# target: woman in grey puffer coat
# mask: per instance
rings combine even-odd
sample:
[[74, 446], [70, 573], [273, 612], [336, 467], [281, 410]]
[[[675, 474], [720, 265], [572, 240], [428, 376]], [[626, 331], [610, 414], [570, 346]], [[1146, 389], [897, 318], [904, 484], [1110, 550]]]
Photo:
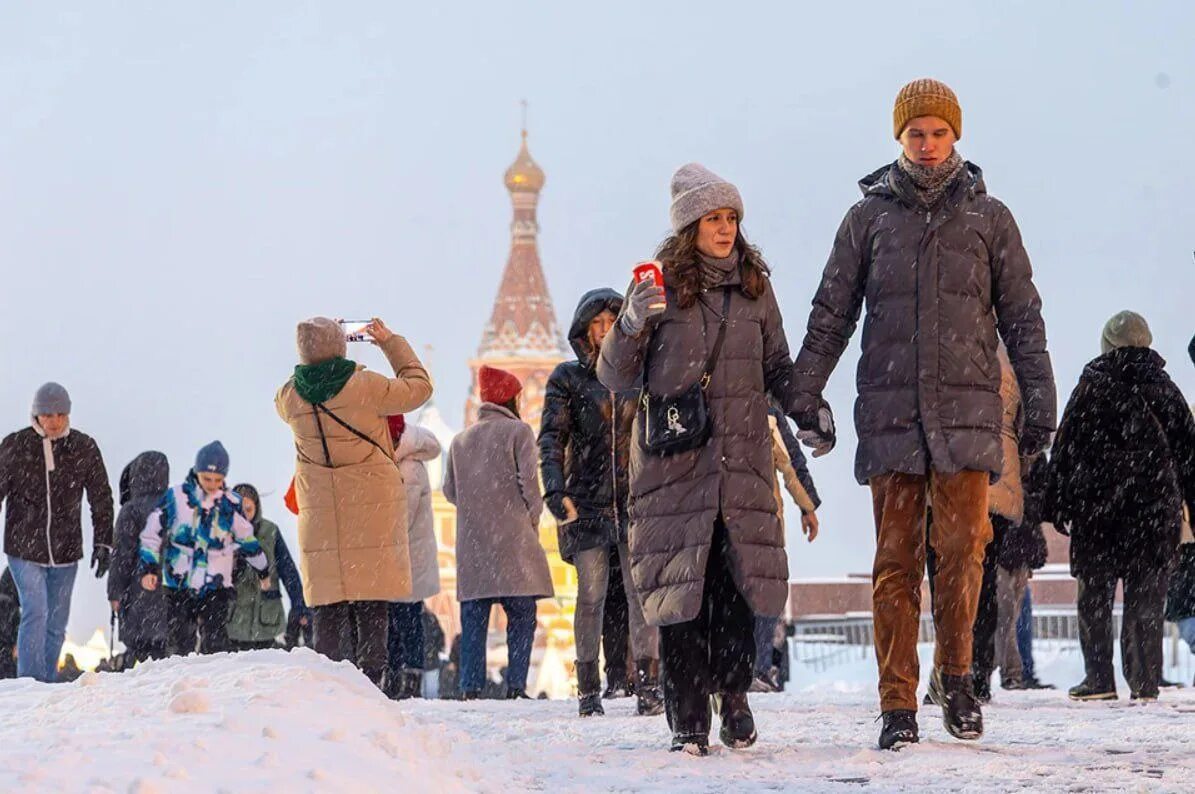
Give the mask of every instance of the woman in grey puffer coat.
[[630, 465], [630, 547], [633, 577], [648, 622], [661, 627], [661, 660], [666, 710], [673, 733], [673, 749], [706, 754], [710, 724], [709, 695], [718, 695], [723, 742], [732, 747], [748, 747], [756, 738], [746, 693], [752, 680], [754, 615], [778, 616], [786, 602], [788, 570], [783, 531], [775, 509], [774, 472], [768, 414], [770, 394], [788, 409], [792, 365], [779, 310], [761, 255], [741, 234], [742, 201], [736, 188], [697, 164], [683, 166], [673, 178], [672, 234], [657, 254], [664, 267], [664, 290], [643, 282], [632, 289], [618, 323], [603, 341], [597, 369], [598, 377], [609, 389], [622, 390], [637, 383], [641, 375], [652, 396], [673, 397], [698, 383], [716, 342], [724, 306], [728, 305], [724, 344], [704, 390], [713, 430], [706, 444], [665, 457], [648, 452], [642, 445], [643, 411], [636, 418]]

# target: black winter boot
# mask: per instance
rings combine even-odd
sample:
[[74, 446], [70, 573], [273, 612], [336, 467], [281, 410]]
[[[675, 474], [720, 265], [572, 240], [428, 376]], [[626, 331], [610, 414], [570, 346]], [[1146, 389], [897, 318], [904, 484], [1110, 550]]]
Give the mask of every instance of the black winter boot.
[[1118, 696], [1114, 686], [1093, 685], [1085, 679], [1082, 683], [1071, 688], [1068, 692], [1068, 697], [1075, 701], [1094, 701], [1117, 700]]
[[653, 659], [641, 659], [636, 661], [636, 676], [635, 689], [637, 701], [637, 714], [641, 716], [657, 716], [664, 713], [664, 704], [657, 676], [653, 670]]
[[422, 694], [423, 671], [414, 669], [403, 669], [400, 675], [400, 681], [396, 698], [400, 700], [406, 699], [421, 698]]
[[604, 716], [604, 709], [601, 702], [601, 684], [598, 663], [594, 662], [577, 662], [575, 666], [578, 681], [579, 717]]
[[919, 735], [915, 712], [908, 710], [892, 710], [884, 712], [881, 716], [883, 725], [878, 744], [880, 750], [898, 750], [905, 746], [919, 741]]
[[935, 668], [930, 679], [929, 694], [934, 703], [942, 708], [944, 726], [949, 733], [956, 738], [964, 740], [974, 740], [980, 738], [983, 733], [982, 711], [973, 691], [973, 677], [969, 675], [956, 676], [942, 674], [940, 669]]
[[719, 738], [724, 745], [732, 749], [744, 749], [753, 745], [757, 739], [755, 724], [746, 693], [722, 693], [714, 696], [722, 722]]
[[672, 735], [671, 752], [686, 752], [693, 755], [702, 756], [708, 755], [709, 750], [710, 712], [710, 698], [705, 692], [695, 688], [675, 692], [675, 700], [665, 699], [665, 713]]
[[508, 688], [506, 695], [506, 700], [528, 700], [532, 699], [527, 693], [525, 689], [520, 689]]
[[976, 701], [982, 705], [988, 704], [992, 701], [991, 678], [991, 674], [980, 671], [973, 672], [973, 690]]

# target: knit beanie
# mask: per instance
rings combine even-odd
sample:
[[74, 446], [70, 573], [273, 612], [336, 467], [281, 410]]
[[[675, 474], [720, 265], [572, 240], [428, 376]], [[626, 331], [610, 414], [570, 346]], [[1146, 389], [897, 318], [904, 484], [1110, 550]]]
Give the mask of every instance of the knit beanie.
[[481, 366], [478, 376], [480, 396], [482, 401], [498, 405], [504, 405], [517, 396], [522, 390], [522, 385], [516, 376], [504, 370], [487, 366]]
[[673, 232], [679, 234], [683, 229], [710, 212], [722, 208], [730, 208], [736, 211], [740, 222], [743, 216], [743, 203], [738, 189], [698, 163], [690, 163], [678, 168], [671, 181], [672, 201], [670, 215]]
[[326, 317], [315, 317], [299, 322], [297, 329], [297, 344], [300, 363], [304, 365], [317, 364], [330, 359], [347, 356], [347, 342], [342, 328], [336, 321]]
[[894, 138], [899, 139], [905, 128], [912, 119], [925, 116], [933, 116], [943, 119], [951, 126], [957, 139], [961, 139], [962, 127], [962, 111], [955, 93], [945, 83], [929, 78], [921, 78], [908, 83], [901, 89], [896, 98], [893, 112], [894, 128]]
[[196, 473], [216, 473], [227, 476], [230, 461], [228, 453], [218, 439], [201, 448], [197, 454], [194, 468]]
[[1104, 354], [1116, 348], [1129, 347], [1150, 347], [1153, 340], [1151, 331], [1144, 317], [1132, 311], [1126, 310], [1115, 314], [1104, 326], [1101, 337], [1101, 349]]
[[31, 414], [35, 416], [65, 414], [70, 415], [72, 405], [70, 397], [66, 389], [58, 383], [48, 382], [43, 385], [36, 391], [32, 404]]

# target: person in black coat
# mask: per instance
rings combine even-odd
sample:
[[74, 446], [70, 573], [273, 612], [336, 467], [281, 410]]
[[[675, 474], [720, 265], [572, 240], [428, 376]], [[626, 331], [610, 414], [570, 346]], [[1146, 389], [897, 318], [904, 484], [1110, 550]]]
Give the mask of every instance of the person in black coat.
[[1118, 579], [1124, 582], [1124, 606], [1121, 643], [1124, 672], [1134, 700], [1152, 700], [1157, 698], [1161, 668], [1163, 609], [1169, 571], [1179, 543], [1184, 501], [1195, 504], [1195, 420], [1182, 393], [1166, 373], [1164, 360], [1149, 347], [1153, 338], [1144, 319], [1129, 311], [1114, 316], [1103, 330], [1103, 354], [1087, 365], [1066, 409], [1055, 443], [1045, 509], [1055, 526], [1070, 536], [1071, 573], [1077, 578], [1080, 637], [1087, 678], [1069, 691], [1073, 700], [1116, 699], [1112, 662], [1112, 608]]
[[0, 679], [15, 678], [17, 674], [16, 657], [18, 632], [20, 617], [20, 601], [14, 578], [7, 566], [0, 578]]
[[627, 541], [628, 519], [627, 511], [629, 451], [633, 420], [637, 406], [637, 390], [614, 393], [600, 383], [595, 372], [598, 348], [622, 309], [623, 297], [611, 289], [594, 289], [581, 297], [568, 335], [578, 360], [559, 364], [547, 381], [539, 442], [545, 502], [557, 521], [561, 558], [577, 567], [578, 595], [574, 622], [580, 715], [603, 714], [598, 659], [611, 561], [610, 548], [616, 546], [627, 596], [630, 642], [636, 661], [638, 709], [641, 714], [660, 714], [663, 707], [654, 677], [652, 661], [658, 658], [658, 630], [646, 624], [631, 576]]
[[114, 534], [115, 549], [107, 583], [108, 598], [112, 609], [119, 617], [119, 636], [126, 649], [123, 665], [128, 668], [141, 661], [165, 658], [167, 654], [167, 605], [162, 587], [152, 591], [144, 589], [136, 572], [139, 561], [140, 535], [169, 484], [169, 465], [165, 454], [155, 451], [146, 451], [134, 458], [121, 473], [119, 483], [120, 512], [117, 517]]

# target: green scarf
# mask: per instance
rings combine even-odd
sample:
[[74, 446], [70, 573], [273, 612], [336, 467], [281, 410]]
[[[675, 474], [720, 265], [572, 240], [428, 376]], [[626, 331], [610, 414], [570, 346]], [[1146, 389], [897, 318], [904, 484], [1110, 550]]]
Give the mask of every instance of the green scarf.
[[337, 395], [356, 371], [356, 363], [343, 357], [337, 357], [312, 365], [297, 365], [294, 370], [294, 380], [296, 391], [302, 399], [311, 404], [323, 403]]

